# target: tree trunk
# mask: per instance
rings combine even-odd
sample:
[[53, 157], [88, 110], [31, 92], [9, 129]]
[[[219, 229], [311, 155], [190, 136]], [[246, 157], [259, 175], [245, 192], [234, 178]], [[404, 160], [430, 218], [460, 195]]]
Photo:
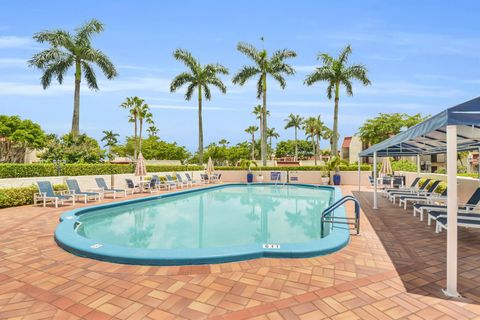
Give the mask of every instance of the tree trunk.
[[80, 95], [81, 73], [81, 65], [79, 60], [77, 60], [76, 63], [75, 81], [74, 98], [74, 108], [72, 120], [71, 134], [76, 138], [79, 134], [79, 121]]
[[203, 164], [203, 132], [202, 111], [202, 88], [199, 84], [198, 89], [198, 125], [199, 135], [198, 139], [199, 143], [198, 149], [199, 159], [200, 164]]
[[252, 143], [251, 154], [252, 160], [255, 160], [255, 140], [254, 133], [252, 133]]
[[316, 149], [315, 138], [316, 137], [312, 136], [312, 144], [313, 148], [314, 160], [314, 165], [317, 166], [317, 162]]
[[143, 118], [139, 118], [139, 145], [138, 150], [139, 148], [138, 154], [142, 153], [142, 139], [143, 123]]
[[298, 144], [297, 139], [297, 129], [295, 126], [295, 161], [298, 161], [298, 147], [297, 142]]
[[137, 114], [135, 111], [134, 118], [134, 162], [136, 162], [137, 158], [137, 149], [138, 145], [137, 132]]
[[261, 138], [261, 153], [262, 165], [265, 166], [267, 165], [266, 152], [267, 154], [267, 143], [266, 139], [267, 133], [267, 79], [266, 81], [267, 75], [263, 74], [262, 84], [263, 94], [262, 118], [262, 126], [261, 131], [262, 129]]
[[317, 134], [316, 139], [316, 148], [317, 156], [321, 162], [322, 159], [321, 156], [320, 146], [319, 137]]
[[337, 156], [338, 144], [338, 118], [339, 98], [339, 87], [340, 87], [339, 83], [336, 83], [335, 92], [335, 97], [334, 116], [333, 131], [332, 144], [332, 148], [331, 146], [333, 156]]

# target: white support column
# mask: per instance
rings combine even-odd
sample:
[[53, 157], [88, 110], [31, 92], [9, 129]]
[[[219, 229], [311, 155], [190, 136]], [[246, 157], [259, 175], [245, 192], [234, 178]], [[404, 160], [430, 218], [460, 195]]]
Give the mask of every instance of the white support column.
[[375, 150], [373, 157], [374, 177], [373, 175], [374, 183], [374, 194], [373, 205], [373, 209], [378, 209], [377, 202], [377, 153]]
[[457, 127], [454, 125], [448, 125], [446, 130], [447, 142], [447, 186], [448, 190], [447, 201], [447, 244], [446, 289], [443, 290], [445, 294], [450, 297], [458, 297], [457, 286], [458, 243], [457, 216], [458, 205], [457, 194]]
[[361, 189], [361, 159], [362, 159], [359, 155], [358, 160], [358, 191], [362, 190]]
[[420, 167], [420, 156], [421, 155], [417, 154], [416, 158], [417, 162], [416, 160], [417, 164], [417, 176], [420, 176], [420, 170], [421, 172]]

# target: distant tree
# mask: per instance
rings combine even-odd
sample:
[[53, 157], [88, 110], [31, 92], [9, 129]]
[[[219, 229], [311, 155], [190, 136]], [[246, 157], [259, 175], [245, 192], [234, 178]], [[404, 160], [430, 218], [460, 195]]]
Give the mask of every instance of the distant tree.
[[312, 144], [314, 156], [314, 160], [315, 166], [317, 165], [318, 147], [318, 141], [317, 141], [319, 134], [320, 129], [321, 131], [321, 126], [319, 122], [319, 118], [315, 117], [309, 117], [305, 119], [303, 127], [306, 133], [306, 136], [312, 139]]
[[225, 139], [221, 139], [218, 143], [220, 145], [225, 147], [231, 143], [229, 141]]
[[83, 134], [74, 137], [72, 133], [70, 133], [60, 137], [60, 138], [55, 135], [49, 135], [48, 140], [43, 152], [40, 155], [40, 159], [45, 162], [51, 162], [54, 160], [64, 160], [68, 163], [97, 163], [104, 159], [104, 151], [102, 151], [98, 143], [95, 139]]
[[403, 129], [411, 127], [421, 122], [426, 119], [426, 117], [422, 117], [420, 113], [412, 115], [410, 115], [403, 113], [393, 113], [387, 114], [383, 113], [379, 113], [379, 115], [371, 119], [366, 120], [359, 129], [358, 134], [363, 143], [367, 145], [373, 145], [389, 138], [394, 135], [398, 134]]
[[110, 131], [105, 130], [103, 131], [102, 131], [104, 135], [101, 140], [105, 142], [104, 147], [107, 147], [108, 149], [108, 156], [109, 160], [113, 160], [112, 146], [113, 147], [114, 147], [118, 144], [118, 140], [119, 134], [112, 132], [114, 131], [108, 130]]
[[134, 161], [136, 161], [139, 153], [142, 149], [142, 134], [144, 121], [153, 126], [153, 117], [150, 111], [148, 104], [147, 105], [144, 100], [136, 96], [133, 97], [127, 97], [125, 101], [120, 105], [120, 107], [129, 111], [129, 122], [134, 123], [134, 137], [135, 141], [134, 146]]
[[261, 50], [256, 49], [252, 44], [241, 42], [237, 46], [237, 50], [244, 54], [253, 61], [253, 65], [243, 66], [234, 76], [232, 80], [234, 84], [238, 84], [242, 86], [249, 80], [254, 77], [258, 77], [257, 84], [257, 98], [262, 98], [261, 152], [262, 165], [266, 166], [267, 154], [267, 76], [269, 75], [280, 84], [283, 90], [286, 86], [286, 81], [283, 75], [293, 75], [295, 72], [292, 66], [286, 63], [285, 60], [291, 58], [296, 57], [296, 52], [287, 49], [277, 50], [270, 58], [265, 49]]
[[44, 89], [48, 88], [51, 84], [52, 76], [56, 78], [60, 84], [62, 84], [66, 73], [71, 67], [75, 67], [74, 111], [73, 113], [71, 133], [75, 136], [79, 135], [80, 101], [80, 87], [82, 74], [86, 81], [89, 88], [93, 90], [99, 90], [96, 76], [93, 65], [97, 65], [105, 76], [110, 80], [117, 76], [117, 71], [115, 67], [108, 57], [101, 51], [92, 47], [91, 42], [91, 37], [104, 31], [104, 24], [94, 18], [88, 22], [75, 30], [77, 32], [73, 35], [68, 32], [63, 30], [43, 31], [35, 34], [33, 37], [38, 43], [48, 43], [51, 47], [36, 54], [28, 61], [29, 65], [40, 69], [43, 73], [41, 83]]
[[[263, 132], [262, 128], [263, 122], [263, 113], [262, 111], [263, 109], [261, 105], [255, 105], [253, 109], [252, 114], [254, 114], [259, 121], [259, 128], [261, 134]], [[270, 116], [270, 112], [268, 109], [266, 113], [268, 119], [268, 116]]]
[[304, 159], [310, 157], [314, 155], [312, 144], [306, 140], [297, 140], [296, 144], [294, 140], [286, 140], [284, 141], [279, 141], [276, 145], [275, 155], [279, 158], [283, 157], [292, 156], [295, 154], [295, 146], [297, 146], [298, 159]]
[[287, 119], [285, 119], [286, 122], [285, 129], [294, 128], [294, 132], [295, 150], [295, 160], [299, 159], [298, 158], [298, 149], [297, 142], [298, 138], [297, 134], [299, 129], [301, 129], [304, 119], [299, 115], [294, 115], [292, 112]]
[[46, 145], [47, 137], [39, 125], [29, 120], [23, 120], [17, 116], [0, 115], [0, 162], [13, 163], [23, 163], [25, 159], [28, 150], [40, 150]]
[[259, 131], [257, 126], [249, 126], [249, 127], [245, 129], [245, 132], [251, 135], [251, 156], [252, 160], [255, 160], [255, 132]]
[[351, 46], [349, 45], [344, 48], [336, 59], [328, 54], [324, 53], [319, 54], [317, 59], [322, 61], [323, 64], [305, 78], [304, 84], [310, 86], [318, 82], [327, 82], [327, 97], [330, 99], [334, 98], [335, 103], [334, 108], [333, 133], [332, 140], [332, 154], [336, 155], [338, 148], [338, 140], [339, 136], [338, 131], [338, 114], [340, 90], [341, 86], [345, 87], [347, 95], [351, 96], [353, 95], [352, 80], [358, 80], [365, 86], [370, 85], [370, 81], [367, 76], [367, 70], [365, 66], [360, 64], [348, 65], [348, 59], [352, 51]]
[[148, 137], [154, 137], [158, 138], [159, 136], [158, 137], [159, 129], [153, 124], [151, 124], [147, 129]]
[[269, 140], [269, 144], [270, 150], [274, 150], [272, 148], [272, 140], [273, 138], [277, 139], [279, 138], [279, 134], [275, 131], [275, 128], [268, 128], [267, 133], [267, 137]]
[[202, 107], [202, 100], [204, 96], [207, 101], [211, 99], [210, 85], [216, 87], [225, 95], [227, 88], [218, 76], [228, 74], [228, 69], [219, 64], [213, 64], [201, 65], [199, 61], [192, 56], [190, 52], [178, 48], [173, 55], [175, 59], [184, 63], [189, 70], [189, 72], [184, 72], [175, 77], [172, 81], [170, 87], [170, 92], [175, 92], [184, 85], [188, 85], [184, 100], [190, 101], [194, 91], [197, 90], [198, 96], [198, 128], [199, 132], [198, 137], [199, 143], [198, 148], [199, 162], [203, 164], [203, 130]]
[[[143, 140], [142, 153], [145, 159], [162, 160], [177, 160], [184, 161], [188, 159], [192, 156], [184, 146], [180, 146], [175, 143], [170, 143], [159, 139], [158, 137], [150, 136]], [[118, 146], [114, 147], [113, 151], [117, 154], [121, 156], [132, 156], [134, 153], [136, 137], [128, 137], [125, 145]]]

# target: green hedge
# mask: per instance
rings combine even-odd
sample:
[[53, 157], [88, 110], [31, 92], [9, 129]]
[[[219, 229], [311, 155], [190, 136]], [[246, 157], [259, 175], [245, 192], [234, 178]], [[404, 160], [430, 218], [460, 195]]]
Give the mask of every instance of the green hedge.
[[[282, 166], [276, 167], [268, 166], [262, 167], [252, 167], [252, 171], [325, 171], [328, 169], [324, 166]], [[357, 171], [359, 166], [355, 165], [340, 165], [339, 167], [340, 171]], [[237, 170], [246, 170], [245, 168], [239, 167], [233, 167], [219, 166], [214, 168], [217, 170], [222, 171]], [[372, 170], [370, 165], [361, 165], [361, 171], [368, 171]]]
[[[0, 208], [5, 208], [26, 205], [33, 204], [33, 199], [34, 193], [38, 193], [38, 188], [33, 185], [28, 187], [3, 188], [0, 189]], [[53, 185], [54, 189], [58, 191], [67, 189], [66, 185]]]
[[[67, 164], [61, 166], [61, 170], [60, 175], [65, 176], [98, 175], [134, 173], [133, 166], [126, 164]], [[58, 172], [56, 166], [52, 164], [0, 164], [0, 178], [40, 177], [53, 176], [57, 176]], [[166, 172], [171, 171], [200, 170], [204, 168], [200, 166], [185, 166], [163, 165], [147, 165], [147, 172]]]

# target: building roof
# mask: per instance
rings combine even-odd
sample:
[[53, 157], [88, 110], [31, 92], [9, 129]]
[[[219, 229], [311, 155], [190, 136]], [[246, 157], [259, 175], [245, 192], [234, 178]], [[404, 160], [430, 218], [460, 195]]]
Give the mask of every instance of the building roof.
[[351, 135], [350, 137], [344, 137], [343, 143], [342, 144], [342, 148], [349, 148], [352, 140], [352, 139]]

